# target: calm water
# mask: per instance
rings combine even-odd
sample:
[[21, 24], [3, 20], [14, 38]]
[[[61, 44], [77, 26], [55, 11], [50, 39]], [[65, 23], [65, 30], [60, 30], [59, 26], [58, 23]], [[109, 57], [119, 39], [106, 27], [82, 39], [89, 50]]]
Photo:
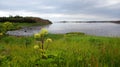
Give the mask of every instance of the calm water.
[[29, 36], [34, 34], [35, 33], [40, 32], [38, 31], [42, 28], [47, 28], [50, 33], [59, 33], [63, 34], [69, 32], [83, 32], [90, 35], [103, 36], [116, 36], [114, 37], [118, 36], [117, 37], [119, 36], [120, 38], [120, 24], [110, 23], [53, 23], [53, 24], [45, 26], [40, 27], [42, 26], [38, 26], [30, 27], [14, 31], [8, 31], [7, 33], [11, 35], [15, 35], [19, 36], [23, 35], [21, 36]]

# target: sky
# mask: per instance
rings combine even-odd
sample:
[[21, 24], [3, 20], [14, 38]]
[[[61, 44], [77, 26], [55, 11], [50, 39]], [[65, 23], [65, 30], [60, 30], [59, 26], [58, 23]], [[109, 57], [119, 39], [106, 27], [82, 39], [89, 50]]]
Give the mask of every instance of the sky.
[[8, 16], [12, 15], [13, 16], [17, 15], [24, 16], [31, 16], [38, 17], [51, 20], [52, 21], [104, 21], [115, 20], [119, 20], [120, 18], [120, 0], [0, 0], [0, 14], [1, 18], [3, 16]]

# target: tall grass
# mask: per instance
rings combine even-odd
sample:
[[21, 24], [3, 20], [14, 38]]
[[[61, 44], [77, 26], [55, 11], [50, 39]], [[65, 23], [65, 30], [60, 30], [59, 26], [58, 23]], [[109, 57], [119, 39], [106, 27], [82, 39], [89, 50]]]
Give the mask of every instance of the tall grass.
[[33, 48], [36, 43], [35, 39], [32, 37], [22, 37], [8, 36], [1, 38], [0, 43], [0, 67], [119, 67], [120, 63], [120, 38], [110, 37], [103, 37], [84, 35], [75, 35], [69, 34], [71, 35], [65, 34], [67, 35], [61, 34], [50, 34], [47, 36], [53, 39], [53, 42], [48, 44], [49, 43], [45, 43], [44, 46], [47, 47], [45, 51], [45, 58], [43, 59], [41, 54], [41, 50], [37, 50]]

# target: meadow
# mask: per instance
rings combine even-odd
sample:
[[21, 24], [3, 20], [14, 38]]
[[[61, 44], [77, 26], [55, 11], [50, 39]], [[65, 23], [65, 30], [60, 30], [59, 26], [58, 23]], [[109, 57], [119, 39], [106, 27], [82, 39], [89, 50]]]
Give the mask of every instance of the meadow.
[[107, 37], [95, 36], [87, 35], [79, 33], [69, 33], [67, 34], [48, 34], [47, 37], [52, 39], [52, 42], [49, 43], [47, 42], [44, 43], [44, 50], [35, 48], [35, 45], [37, 44], [41, 45], [40, 44], [38, 40], [37, 42], [33, 35], [28, 37], [22, 36], [7, 36], [9, 35], [0, 36], [0, 67], [119, 67], [120, 63], [120, 38], [118, 37]]

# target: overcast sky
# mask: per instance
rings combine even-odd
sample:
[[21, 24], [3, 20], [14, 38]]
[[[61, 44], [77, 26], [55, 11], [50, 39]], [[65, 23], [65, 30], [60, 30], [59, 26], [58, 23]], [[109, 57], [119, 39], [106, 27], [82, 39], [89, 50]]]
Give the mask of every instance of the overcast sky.
[[0, 0], [0, 16], [18, 15], [23, 16], [33, 16], [40, 17], [46, 19], [48, 19], [52, 21], [67, 20], [120, 20], [120, 0]]

